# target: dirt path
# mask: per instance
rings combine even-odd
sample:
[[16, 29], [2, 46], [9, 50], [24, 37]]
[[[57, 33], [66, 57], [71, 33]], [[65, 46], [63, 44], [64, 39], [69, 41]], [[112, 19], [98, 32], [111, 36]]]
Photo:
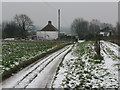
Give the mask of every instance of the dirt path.
[[60, 50], [52, 54], [36, 63], [34, 63], [31, 65], [27, 67], [11, 77], [4, 81], [5, 82], [0, 83], [0, 88], [43, 88], [47, 87], [49, 88], [51, 87], [51, 83], [53, 79], [55, 73], [59, 64], [61, 61], [63, 57], [72, 47], [72, 45], [68, 45], [70, 46], [67, 46]]

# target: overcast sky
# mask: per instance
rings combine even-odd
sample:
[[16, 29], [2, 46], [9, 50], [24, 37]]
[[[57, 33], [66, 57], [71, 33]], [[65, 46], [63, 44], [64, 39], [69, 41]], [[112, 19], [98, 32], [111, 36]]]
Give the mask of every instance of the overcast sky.
[[2, 16], [3, 21], [9, 20], [13, 20], [13, 17], [17, 14], [25, 14], [29, 16], [33, 21], [35, 25], [42, 27], [44, 27], [50, 19], [57, 28], [57, 10], [60, 9], [61, 9], [61, 26], [64, 27], [70, 27], [71, 24], [74, 19], [80, 17], [80, 18], [82, 17], [86, 20], [91, 21], [93, 19], [97, 19], [101, 21], [102, 22], [110, 23], [114, 25], [115, 25], [118, 19], [118, 6], [117, 2], [55, 2], [57, 3], [53, 2], [3, 2], [2, 5]]

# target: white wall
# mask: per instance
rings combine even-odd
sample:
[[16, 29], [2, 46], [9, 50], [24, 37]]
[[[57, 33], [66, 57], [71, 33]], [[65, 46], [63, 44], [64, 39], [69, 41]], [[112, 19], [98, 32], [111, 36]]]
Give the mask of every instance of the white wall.
[[58, 38], [58, 31], [38, 31], [37, 34], [37, 38], [38, 40], [41, 39], [53, 40]]

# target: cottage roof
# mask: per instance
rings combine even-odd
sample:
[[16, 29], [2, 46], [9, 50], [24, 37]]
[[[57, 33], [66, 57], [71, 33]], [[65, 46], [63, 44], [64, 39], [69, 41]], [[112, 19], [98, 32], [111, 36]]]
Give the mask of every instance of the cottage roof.
[[100, 30], [100, 32], [111, 32], [113, 30], [106, 29], [108, 30], [102, 29], [104, 30]]
[[40, 31], [59, 31], [53, 26], [51, 21], [48, 21], [48, 24]]

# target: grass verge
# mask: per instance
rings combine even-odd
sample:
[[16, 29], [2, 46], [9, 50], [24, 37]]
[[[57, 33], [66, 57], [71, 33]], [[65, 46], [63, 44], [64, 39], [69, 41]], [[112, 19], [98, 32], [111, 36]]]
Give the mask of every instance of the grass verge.
[[75, 45], [73, 45], [71, 49], [63, 56], [61, 61], [56, 71], [56, 75], [55, 73], [52, 83], [51, 88], [53, 88], [53, 84], [55, 80], [59, 70], [60, 70], [60, 67], [62, 67], [62, 64], [67, 54], [70, 53]]

